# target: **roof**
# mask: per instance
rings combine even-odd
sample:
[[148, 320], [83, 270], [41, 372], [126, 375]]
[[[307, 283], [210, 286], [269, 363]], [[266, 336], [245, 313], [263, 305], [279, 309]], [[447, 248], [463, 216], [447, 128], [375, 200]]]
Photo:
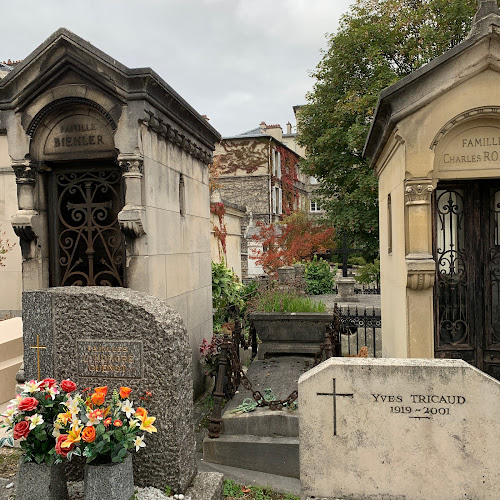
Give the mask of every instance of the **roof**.
[[[497, 31], [500, 27], [500, 10], [497, 5], [497, 0], [481, 0], [478, 10], [474, 18], [471, 30], [467, 38], [459, 44], [381, 92], [369, 133], [364, 148], [363, 155], [371, 159], [372, 167], [376, 163], [386, 143], [396, 124], [427, 104], [435, 98], [434, 90], [440, 87], [456, 85], [461, 82], [462, 74], [456, 74], [459, 70], [453, 64], [457, 58], [487, 38], [500, 36]], [[487, 50], [492, 50], [490, 44]]]
[[[113, 88], [128, 100], [138, 100], [142, 99], [155, 102], [155, 106], [175, 121], [180, 123], [197, 137], [208, 144], [220, 140], [220, 134], [186, 101], [155, 72], [150, 68], [129, 68], [66, 28], [60, 28], [10, 71], [0, 82], [0, 109], [11, 109], [19, 103], [18, 84], [16, 80], [25, 77], [30, 84], [38, 79], [41, 75], [45, 78], [50, 77], [65, 64], [79, 64], [90, 72], [89, 65], [81, 62], [90, 57], [105, 67], [109, 77], [108, 87]], [[44, 59], [50, 59], [50, 64], [45, 64], [36, 68]], [[27, 82], [23, 82], [23, 88], [27, 88]], [[96, 79], [103, 76], [95, 74]]]

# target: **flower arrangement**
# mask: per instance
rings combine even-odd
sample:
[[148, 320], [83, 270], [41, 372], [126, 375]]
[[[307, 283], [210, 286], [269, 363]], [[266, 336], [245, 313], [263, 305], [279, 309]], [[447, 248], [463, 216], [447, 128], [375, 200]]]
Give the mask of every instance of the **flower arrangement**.
[[3, 427], [8, 427], [6, 436], [0, 440], [0, 446], [14, 446], [14, 440], [20, 440], [20, 445], [23, 452], [23, 462], [45, 463], [49, 465], [55, 464], [56, 458], [52, 452], [56, 445], [54, 422], [60, 411], [61, 406], [70, 398], [70, 394], [76, 390], [76, 384], [70, 380], [64, 380], [58, 385], [55, 379], [47, 378], [42, 381], [31, 380], [21, 387], [22, 392], [8, 405], [6, 413], [2, 415], [4, 422]]
[[211, 376], [216, 376], [218, 371], [219, 361], [221, 349], [222, 337], [214, 335], [212, 338], [210, 344], [204, 337], [200, 347], [200, 361], [205, 367], [205, 375]]
[[157, 431], [153, 424], [156, 418], [149, 416], [147, 410], [142, 407], [134, 408], [134, 404], [129, 399], [131, 389], [127, 387], [120, 387], [119, 391], [113, 390], [109, 396], [107, 386], [95, 388], [93, 392], [88, 389], [83, 391], [83, 395], [77, 394], [67, 398], [63, 403], [65, 410], [57, 415], [54, 425], [54, 431], [56, 435], [56, 444], [53, 452], [61, 458], [71, 459], [72, 454], [86, 456], [86, 462], [97, 464], [123, 462], [129, 449], [137, 451], [146, 446], [144, 440], [145, 432], [152, 433]]

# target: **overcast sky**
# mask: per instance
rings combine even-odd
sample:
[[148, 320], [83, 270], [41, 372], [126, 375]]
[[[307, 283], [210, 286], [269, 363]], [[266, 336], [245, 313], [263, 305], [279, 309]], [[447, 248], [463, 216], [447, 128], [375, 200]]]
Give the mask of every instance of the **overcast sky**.
[[234, 135], [256, 127], [263, 119], [268, 124], [281, 124], [284, 129], [288, 120], [295, 126], [292, 106], [305, 103], [305, 93], [312, 88], [314, 81], [309, 75], [321, 58], [321, 49], [326, 48], [325, 34], [335, 32], [341, 16], [355, 0], [78, 0], [23, 0], [2, 3], [2, 17], [0, 61], [23, 59], [59, 27], [66, 27], [129, 67], [151, 67], [200, 113], [208, 115], [211, 123], [222, 135]]

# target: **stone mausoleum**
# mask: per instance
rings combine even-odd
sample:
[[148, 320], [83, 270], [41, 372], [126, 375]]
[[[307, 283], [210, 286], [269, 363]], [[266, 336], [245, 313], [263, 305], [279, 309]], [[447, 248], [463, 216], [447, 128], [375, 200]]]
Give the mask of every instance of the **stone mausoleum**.
[[433, 357], [462, 359], [500, 379], [500, 11], [495, 0], [481, 0], [471, 31], [466, 40], [386, 90], [381, 95], [365, 149], [379, 178], [381, 276], [384, 355], [391, 357]]
[[22, 256], [22, 290], [33, 290], [56, 286], [91, 285], [128, 287], [166, 300], [182, 317], [189, 333], [194, 359], [195, 393], [201, 392], [203, 379], [198, 357], [198, 347], [203, 337], [210, 337], [212, 328], [209, 189], [207, 165], [211, 162], [214, 145], [221, 138], [216, 130], [150, 68], [129, 69], [66, 29], [60, 29], [0, 80], [0, 209], [4, 220], [12, 215], [12, 226], [20, 243], [6, 261], [5, 272], [1, 272], [0, 310], [20, 311], [20, 261]]

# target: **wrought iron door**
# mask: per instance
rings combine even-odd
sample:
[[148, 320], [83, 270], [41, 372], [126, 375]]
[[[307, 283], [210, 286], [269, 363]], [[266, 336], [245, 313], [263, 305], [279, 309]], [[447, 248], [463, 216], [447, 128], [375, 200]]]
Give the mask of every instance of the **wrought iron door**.
[[51, 286], [124, 286], [124, 239], [119, 227], [117, 216], [123, 205], [122, 192], [122, 182], [120, 172], [114, 168], [108, 168], [62, 170], [54, 169], [52, 173], [49, 192], [51, 247]]
[[435, 357], [463, 359], [500, 380], [500, 181], [472, 181], [466, 183], [440, 184], [435, 192], [434, 243], [434, 255], [437, 266], [437, 273], [434, 293], [435, 315]]

